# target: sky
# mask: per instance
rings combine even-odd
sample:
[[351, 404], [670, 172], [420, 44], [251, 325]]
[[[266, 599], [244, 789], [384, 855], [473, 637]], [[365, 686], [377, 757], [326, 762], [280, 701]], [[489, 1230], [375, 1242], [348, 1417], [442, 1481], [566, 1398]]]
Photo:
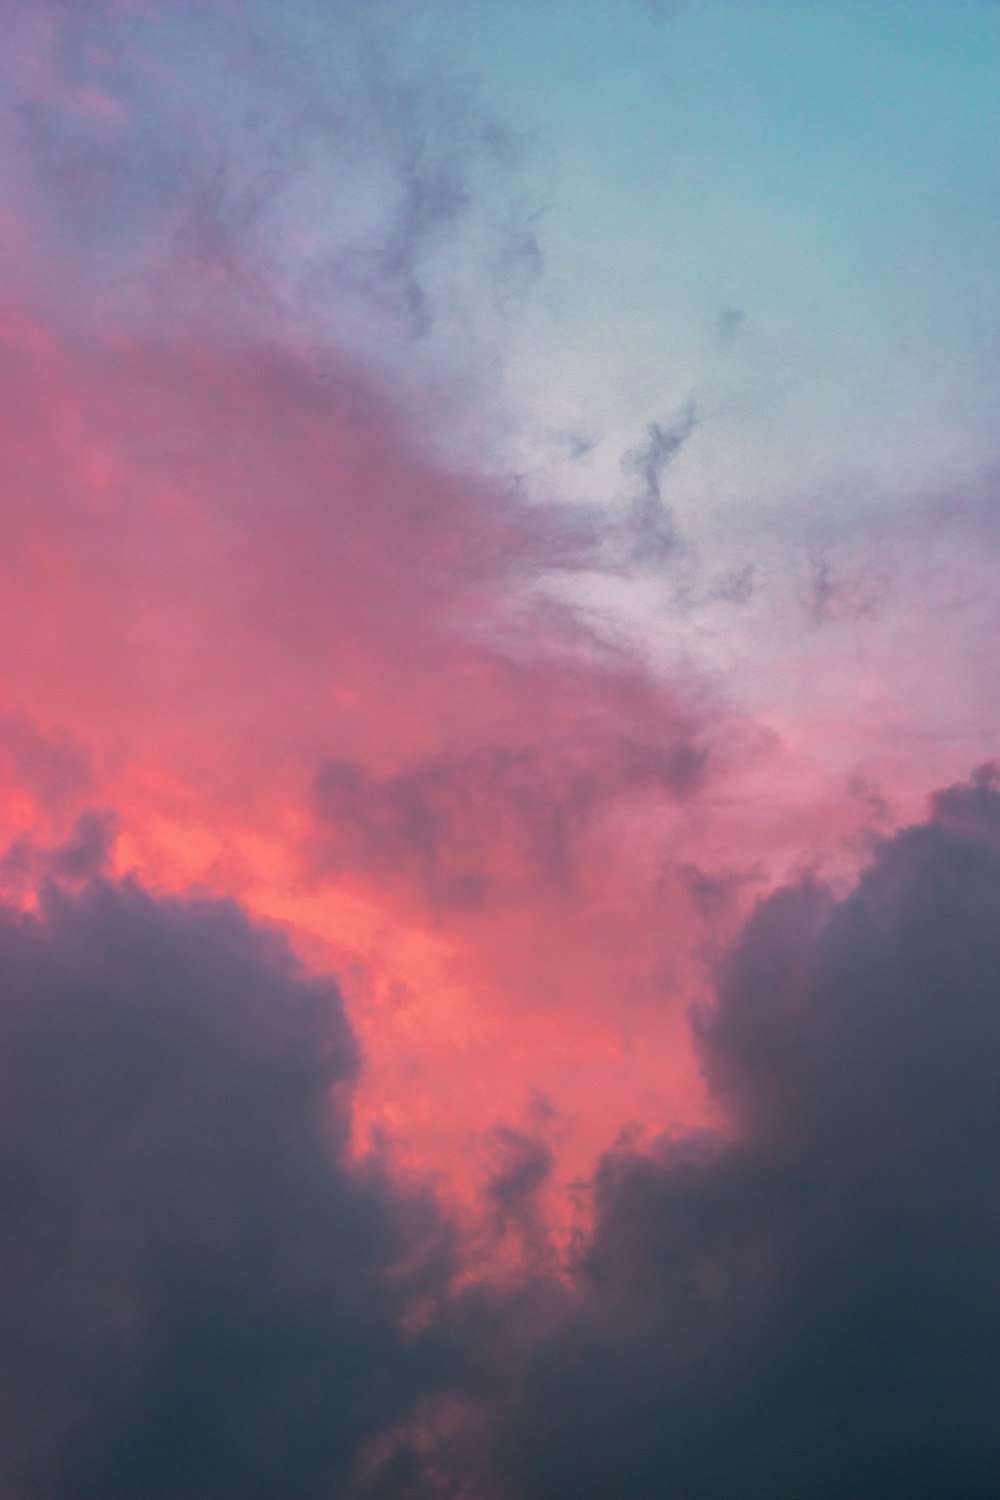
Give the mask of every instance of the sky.
[[995, 1499], [997, 1491], [1000, 896], [998, 401], [1000, 394], [1000, 6], [978, 0], [183, 0], [0, 0], [0, 1325], [0, 1500], [593, 1500]]

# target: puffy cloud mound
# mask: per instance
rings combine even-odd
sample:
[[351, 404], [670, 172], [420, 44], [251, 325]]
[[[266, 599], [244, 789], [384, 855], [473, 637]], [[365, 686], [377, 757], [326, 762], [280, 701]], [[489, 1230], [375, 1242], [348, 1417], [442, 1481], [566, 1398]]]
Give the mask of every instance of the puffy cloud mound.
[[768, 1497], [879, 1500], [986, 1500], [1000, 1491], [996, 1353], [1000, 1338], [1000, 792], [986, 773], [935, 798], [930, 819], [885, 843], [854, 891], [841, 901], [807, 880], [764, 901], [726, 964], [716, 1010], [698, 1021], [706, 1074], [732, 1119], [731, 1132], [663, 1142], [650, 1154], [624, 1148], [604, 1159], [597, 1179], [597, 1230], [580, 1259], [577, 1298], [556, 1332], [536, 1345], [501, 1433], [498, 1451], [518, 1493], [542, 1500], [615, 1496], [625, 1500], [764, 1500]]
[[394, 1424], [441, 1372], [441, 1353], [417, 1312], [447, 1274], [448, 1242], [427, 1203], [391, 1188], [375, 1165], [349, 1163], [347, 1102], [358, 1059], [335, 987], [305, 975], [280, 940], [251, 926], [234, 904], [154, 898], [137, 886], [96, 880], [74, 891], [50, 888], [35, 915], [0, 915], [0, 1489], [6, 1500], [77, 1500], [83, 1496], [214, 1500], [340, 1493], [371, 1436]]

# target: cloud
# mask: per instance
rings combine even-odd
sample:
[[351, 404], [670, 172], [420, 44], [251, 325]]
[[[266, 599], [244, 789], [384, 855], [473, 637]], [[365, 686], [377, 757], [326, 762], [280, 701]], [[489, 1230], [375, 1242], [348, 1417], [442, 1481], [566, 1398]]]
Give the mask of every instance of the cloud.
[[[177, 889], [194, 880], [294, 924], [335, 960], [371, 976], [352, 1001], [372, 1067], [362, 1086], [365, 1118], [404, 1140], [413, 1162], [466, 1173], [474, 1140], [500, 1119], [519, 1119], [526, 1096], [541, 1085], [561, 1108], [585, 1068], [588, 1028], [599, 1030], [598, 1056], [617, 1056], [610, 993], [656, 1009], [655, 1028], [681, 1030], [685, 989], [666, 1007], [666, 953], [687, 922], [686, 897], [663, 918], [658, 859], [632, 854], [658, 828], [678, 828], [718, 775], [722, 715], [692, 676], [660, 680], [627, 641], [613, 642], [552, 593], [552, 579], [586, 572], [602, 541], [596, 518], [567, 505], [529, 503], [509, 488], [442, 462], [391, 401], [337, 349], [318, 360], [289, 331], [251, 332], [223, 306], [215, 316], [153, 334], [68, 331], [57, 317], [8, 308], [0, 335], [0, 451], [9, 483], [0, 528], [10, 579], [0, 610], [0, 699], [11, 721], [56, 726], [61, 744], [86, 746], [89, 784], [67, 789], [60, 838], [85, 801], [113, 810], [120, 822], [120, 866]], [[573, 1175], [616, 1135], [621, 1107], [610, 1095], [634, 1086], [616, 1064], [601, 1108], [588, 1108]], [[524, 1046], [524, 1020], [536, 1004], [577, 1017], [573, 1047], [549, 1024]], [[682, 1072], [680, 1048], [647, 1050], [641, 1066]], [[378, 998], [407, 994], [407, 1007]]]
[[663, 476], [679, 455], [698, 423], [698, 415], [691, 401], [682, 416], [669, 427], [653, 421], [649, 426], [646, 445], [630, 451], [623, 460], [623, 468], [638, 475], [640, 485], [631, 502], [630, 522], [633, 532], [633, 561], [660, 563], [675, 550], [676, 532], [673, 514], [663, 497]]
[[491, 1228], [500, 1245], [514, 1243], [518, 1247], [514, 1266], [522, 1277], [529, 1270], [533, 1275], [554, 1269], [558, 1259], [550, 1234], [542, 1194], [551, 1177], [554, 1161], [553, 1149], [538, 1129], [532, 1132], [499, 1125], [490, 1136], [495, 1153], [493, 1173], [487, 1184], [486, 1201], [493, 1211]]
[[890, 582], [884, 568], [878, 568], [869, 556], [862, 567], [855, 567], [853, 572], [839, 569], [826, 551], [813, 551], [809, 561], [809, 611], [814, 623], [853, 621], [874, 615], [884, 603]]
[[568, 893], [578, 885], [581, 843], [594, 818], [634, 790], [679, 799], [696, 792], [706, 772], [707, 753], [694, 738], [685, 740], [679, 724], [676, 744], [634, 743], [614, 732], [508, 750], [501, 743], [482, 747], [462, 757], [439, 757], [379, 780], [357, 764], [328, 761], [317, 778], [316, 803], [323, 827], [318, 857], [323, 869], [352, 868], [371, 874], [380, 884], [409, 878], [436, 909], [478, 910], [489, 904], [534, 900], [546, 886]]
[[1000, 1337], [998, 1191], [1000, 1008], [1000, 792], [990, 771], [935, 798], [930, 819], [885, 842], [854, 891], [841, 900], [806, 880], [764, 900], [723, 968], [717, 1007], [698, 1021], [704, 1068], [732, 1127], [666, 1140], [647, 1154], [626, 1147], [604, 1158], [596, 1182], [596, 1228], [579, 1261], [575, 1307], [529, 1357], [497, 1448], [516, 1494], [537, 1500], [612, 1494], [670, 1500], [720, 1500], [724, 1496], [878, 1497], [882, 1500], [983, 1499], [995, 1491], [1000, 1471], [995, 1415], [995, 1351]]
[[357, 113], [367, 118], [388, 172], [388, 191], [382, 215], [331, 257], [326, 268], [333, 278], [368, 294], [377, 305], [394, 310], [414, 335], [427, 335], [449, 294], [448, 279], [454, 280], [456, 247], [481, 258], [489, 279], [482, 292], [493, 297], [540, 269], [541, 253], [536, 231], [538, 210], [529, 206], [517, 189], [514, 168], [522, 152], [515, 134], [484, 108], [468, 85], [441, 75], [429, 80], [396, 79], [384, 48], [377, 49], [377, 65]]
[[78, 797], [89, 792], [92, 784], [91, 772], [84, 754], [64, 733], [45, 733], [30, 719], [14, 715], [2, 715], [0, 719], [0, 763], [5, 784], [29, 795], [34, 803], [35, 815], [60, 813]]
[[537, 208], [519, 180], [519, 138], [484, 105], [470, 81], [419, 61], [393, 13], [352, 3], [330, 8], [305, 0], [284, 8], [262, 0], [238, 8], [193, 4], [87, 5], [86, 13], [48, 0], [36, 6], [5, 5], [9, 48], [3, 65], [8, 103], [5, 183], [11, 220], [30, 238], [32, 254], [8, 235], [4, 277], [61, 308], [67, 321], [148, 327], [226, 313], [255, 324], [293, 321], [299, 338], [321, 346], [331, 340], [386, 372], [386, 349], [405, 347], [443, 320], [445, 342], [495, 305], [509, 310], [540, 263]]
[[[434, 78], [408, 40], [396, 50], [363, 7], [142, 5], [20, 7], [7, 67], [21, 127], [9, 137], [16, 178], [0, 331], [0, 541], [8, 577], [0, 609], [0, 708], [4, 724], [39, 726], [16, 752], [18, 784], [4, 806], [10, 833], [31, 836], [6, 874], [15, 897], [87, 805], [113, 811], [120, 832], [113, 864], [165, 889], [196, 883], [291, 924], [314, 958], [351, 974], [350, 1005], [372, 1065], [359, 1085], [359, 1127], [402, 1143], [411, 1163], [456, 1178], [470, 1198], [474, 1148], [499, 1120], [518, 1120], [536, 1088], [571, 1119], [552, 1174], [562, 1185], [587, 1171], [627, 1117], [696, 1118], [702, 1103], [682, 1016], [699, 983], [707, 904], [663, 868], [713, 870], [724, 774], [749, 745], [689, 662], [664, 675], [585, 603], [601, 558], [651, 540], [668, 540], [662, 484], [695, 419], [655, 427], [633, 460], [634, 528], [624, 534], [590, 509], [527, 496], [445, 457], [481, 429], [477, 395], [454, 397], [458, 366], [407, 341], [406, 374], [378, 379], [385, 330], [367, 315], [382, 294], [396, 308], [419, 286], [449, 290], [448, 243], [480, 287], [517, 207], [517, 143], [467, 89]], [[391, 255], [362, 317], [337, 257], [347, 245]], [[79, 747], [86, 780], [53, 769], [46, 746]], [[59, 788], [57, 810], [41, 829], [30, 778]], [[724, 850], [724, 869], [754, 867], [757, 847]], [[92, 837], [74, 856], [85, 871], [105, 846]], [[80, 161], [105, 162], [99, 193]], [[400, 390], [419, 388], [419, 422]]]
[[52, 880], [62, 886], [78, 886], [111, 873], [120, 821], [112, 811], [85, 808], [73, 822], [65, 839], [48, 846], [41, 843], [40, 830], [22, 834], [11, 841], [0, 859], [0, 887], [4, 898], [13, 905], [30, 904], [39, 888]]
[[520, 1277], [454, 1290], [451, 1240], [430, 1202], [391, 1182], [376, 1160], [351, 1161], [348, 1107], [359, 1059], [334, 985], [306, 976], [279, 939], [250, 925], [233, 903], [155, 898], [131, 882], [48, 883], [37, 914], [5, 912], [0, 923], [0, 1175], [5, 1207], [0, 1234], [4, 1490], [14, 1497], [60, 1500], [91, 1493], [163, 1500], [279, 1493], [425, 1497], [467, 1492], [534, 1500], [623, 1494], [638, 1500], [717, 1500], [732, 1493], [986, 1500], [1000, 1471], [992, 1391], [998, 1325], [996, 1228], [1000, 937], [1000, 793], [994, 768], [935, 796], [928, 820], [884, 841], [854, 890], [841, 899], [808, 879], [764, 899], [720, 969], [718, 1002], [696, 1018], [704, 1069], [728, 1124], [639, 1147], [627, 1132], [596, 1173], [594, 1229], [578, 1242], [569, 1282], [559, 1274], [539, 1199], [552, 1173], [551, 1106], [538, 1100], [532, 1127], [494, 1130], [489, 1191], [497, 1243], [519, 1247]]
[[0, 1238], [1, 1487], [5, 1496], [52, 1500], [89, 1495], [218, 1500], [255, 1495], [340, 1493], [368, 1440], [398, 1420], [445, 1374], [446, 1362], [432, 1332], [414, 1327], [411, 1310], [442, 1290], [450, 1265], [447, 1237], [428, 1202], [393, 1188], [374, 1161], [351, 1164], [347, 1106], [359, 1059], [334, 985], [307, 977], [278, 938], [253, 927], [232, 903], [154, 898], [135, 884], [97, 881], [74, 893], [49, 884], [37, 915], [0, 913], [0, 1188], [4, 1200]]

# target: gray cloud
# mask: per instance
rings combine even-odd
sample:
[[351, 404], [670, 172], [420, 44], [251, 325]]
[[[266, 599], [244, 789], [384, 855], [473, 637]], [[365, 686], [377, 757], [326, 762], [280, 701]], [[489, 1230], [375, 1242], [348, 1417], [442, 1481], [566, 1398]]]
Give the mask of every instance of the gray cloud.
[[1000, 1047], [1000, 793], [989, 771], [937, 797], [930, 820], [885, 843], [855, 891], [841, 902], [808, 882], [780, 891], [761, 906], [723, 970], [718, 1008], [699, 1022], [706, 1074], [732, 1121], [732, 1132], [665, 1142], [649, 1155], [624, 1149], [604, 1159], [597, 1178], [597, 1227], [579, 1263], [576, 1307], [528, 1357], [497, 1448], [517, 1494], [542, 1500], [620, 1495], [635, 1500], [721, 1500], [728, 1496], [884, 1500], [988, 1500], [1000, 1485], [996, 1368], [1000, 1323], [1000, 1089], [996, 1080]]
[[442, 1286], [448, 1271], [447, 1240], [427, 1203], [392, 1190], [376, 1164], [348, 1165], [346, 1097], [358, 1058], [334, 987], [305, 977], [277, 938], [253, 929], [234, 906], [206, 901], [156, 900], [135, 886], [96, 882], [74, 895], [50, 885], [38, 915], [0, 914], [0, 1329], [0, 1490], [17, 1500], [76, 1500], [85, 1495], [165, 1500], [341, 1494], [369, 1439], [402, 1417], [442, 1372], [441, 1352], [430, 1332], [405, 1332], [408, 1309]]

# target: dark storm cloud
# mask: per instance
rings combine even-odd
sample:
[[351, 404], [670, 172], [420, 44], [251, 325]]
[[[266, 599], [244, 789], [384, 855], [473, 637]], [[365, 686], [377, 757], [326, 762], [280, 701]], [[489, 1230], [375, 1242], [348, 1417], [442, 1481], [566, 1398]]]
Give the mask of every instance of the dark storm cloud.
[[699, 1022], [706, 1076], [733, 1120], [732, 1132], [665, 1142], [650, 1155], [624, 1149], [605, 1158], [597, 1179], [597, 1228], [580, 1262], [577, 1307], [528, 1359], [498, 1449], [517, 1494], [539, 1500], [617, 1496], [635, 1500], [751, 1500], [801, 1496], [814, 1500], [988, 1500], [1000, 1491], [998, 1426], [1000, 1306], [1000, 793], [990, 771], [937, 797], [930, 820], [886, 843], [854, 892], [841, 902], [807, 881], [763, 902], [725, 968], [717, 1009]]
[[[432, 1388], [440, 1361], [430, 1332], [402, 1331], [408, 1315], [448, 1274], [448, 1246], [427, 1203], [392, 1191], [376, 1166], [348, 1166], [346, 1095], [358, 1062], [335, 988], [304, 976], [280, 940], [251, 928], [232, 904], [154, 899], [134, 886], [97, 882], [74, 894], [50, 887], [36, 917], [4, 912], [0, 919], [0, 1491], [9, 1500], [223, 1500], [340, 1494], [365, 1441], [405, 1414], [416, 1394]], [[98, 834], [97, 824], [79, 830], [81, 846]]]

